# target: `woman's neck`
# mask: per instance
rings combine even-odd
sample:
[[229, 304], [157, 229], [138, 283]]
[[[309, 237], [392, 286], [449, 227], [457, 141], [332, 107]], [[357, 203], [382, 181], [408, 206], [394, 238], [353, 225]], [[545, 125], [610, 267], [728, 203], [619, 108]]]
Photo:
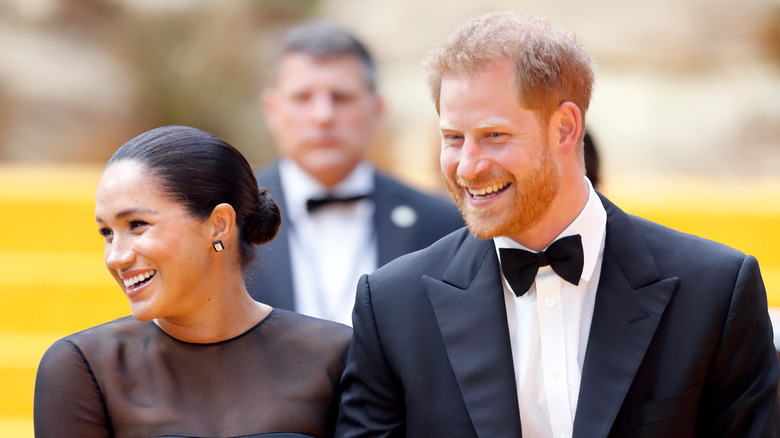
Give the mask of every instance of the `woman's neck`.
[[271, 312], [272, 308], [251, 298], [242, 282], [239, 287], [224, 288], [216, 295], [216, 299], [209, 299], [201, 303], [194, 312], [180, 317], [167, 317], [157, 318], [153, 321], [164, 331], [171, 336], [182, 341], [194, 343], [212, 343], [231, 339], [244, 333], [259, 323]]

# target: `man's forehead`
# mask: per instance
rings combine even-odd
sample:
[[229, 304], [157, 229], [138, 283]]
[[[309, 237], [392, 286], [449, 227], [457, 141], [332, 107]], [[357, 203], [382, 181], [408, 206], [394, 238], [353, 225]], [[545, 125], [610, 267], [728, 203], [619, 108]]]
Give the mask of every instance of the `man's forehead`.
[[[469, 129], [484, 130], [500, 127], [505, 127], [513, 123], [509, 119], [502, 117], [492, 117], [477, 121]], [[450, 120], [443, 115], [440, 119], [439, 126], [440, 130], [456, 130], [463, 129], [454, 120]]]
[[309, 84], [330, 84], [337, 88], [351, 88], [362, 87], [371, 88], [365, 76], [363, 66], [358, 58], [350, 54], [322, 57], [318, 57], [301, 52], [295, 52], [284, 56], [280, 61], [275, 80], [276, 87], [295, 86], [303, 86]]

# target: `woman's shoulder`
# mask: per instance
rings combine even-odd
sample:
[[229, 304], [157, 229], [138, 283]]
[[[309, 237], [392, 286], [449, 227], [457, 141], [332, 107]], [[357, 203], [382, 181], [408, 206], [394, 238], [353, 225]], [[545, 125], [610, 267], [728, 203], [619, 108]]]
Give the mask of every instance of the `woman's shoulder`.
[[110, 348], [134, 338], [147, 336], [155, 330], [151, 323], [139, 321], [131, 316], [127, 316], [108, 322], [74, 333], [63, 338], [54, 343], [50, 349], [60, 348], [64, 347], [77, 350], [81, 352], [100, 349]]
[[269, 321], [284, 327], [285, 330], [294, 332], [309, 333], [315, 336], [330, 337], [340, 338], [341, 337], [351, 338], [352, 331], [351, 327], [335, 322], [305, 315], [291, 311], [275, 308], [269, 316]]
[[131, 316], [126, 316], [71, 334], [63, 339], [80, 340], [99, 338], [103, 338], [108, 335], [126, 335], [145, 330], [150, 328], [150, 322], [140, 321]]
[[304, 315], [289, 311], [274, 308], [264, 324], [265, 335], [262, 340], [264, 354], [274, 356], [279, 363], [288, 363], [290, 370], [300, 369], [302, 363], [310, 370], [320, 370], [325, 369], [333, 382], [337, 382], [343, 371], [350, 341], [352, 337], [352, 329], [345, 325]]
[[126, 341], [128, 334], [135, 333], [135, 337], [139, 337], [141, 333], [148, 329], [148, 323], [141, 322], [128, 316], [71, 334], [56, 341], [47, 349], [41, 359], [38, 371], [40, 376], [48, 370], [55, 370], [57, 374], [70, 372], [77, 373], [86, 368], [91, 373], [92, 363], [91, 359], [111, 351], [118, 351], [121, 343]]
[[319, 345], [326, 346], [341, 345], [346, 346], [351, 338], [353, 330], [348, 326], [335, 322], [304, 315], [295, 312], [279, 309], [274, 309], [264, 324], [276, 336], [289, 342], [309, 344], [313, 346]]

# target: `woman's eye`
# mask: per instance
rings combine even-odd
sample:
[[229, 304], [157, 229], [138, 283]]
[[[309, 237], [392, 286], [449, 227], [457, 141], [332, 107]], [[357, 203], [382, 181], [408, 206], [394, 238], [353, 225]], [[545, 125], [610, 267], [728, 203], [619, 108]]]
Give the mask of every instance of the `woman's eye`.
[[148, 223], [144, 221], [138, 220], [132, 220], [134, 221], [130, 221], [129, 224], [131, 229], [135, 229], [148, 225]]
[[98, 229], [99, 234], [105, 238], [111, 237], [113, 233], [111, 229], [106, 227], [104, 227]]

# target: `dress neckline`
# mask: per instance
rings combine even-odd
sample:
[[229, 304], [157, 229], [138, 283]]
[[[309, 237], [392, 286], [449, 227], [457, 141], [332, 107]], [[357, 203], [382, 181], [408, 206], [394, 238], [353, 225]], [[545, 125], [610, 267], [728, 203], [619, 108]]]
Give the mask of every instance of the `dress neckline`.
[[228, 339], [212, 342], [207, 342], [203, 343], [199, 342], [193, 342], [181, 340], [171, 335], [165, 331], [157, 324], [153, 321], [148, 321], [155, 329], [169, 338], [179, 343], [195, 346], [213, 346], [232, 342], [244, 337], [257, 329], [261, 326], [274, 315], [278, 312], [276, 308], [272, 308], [272, 310], [262, 319], [257, 323], [248, 329], [246, 331]]

